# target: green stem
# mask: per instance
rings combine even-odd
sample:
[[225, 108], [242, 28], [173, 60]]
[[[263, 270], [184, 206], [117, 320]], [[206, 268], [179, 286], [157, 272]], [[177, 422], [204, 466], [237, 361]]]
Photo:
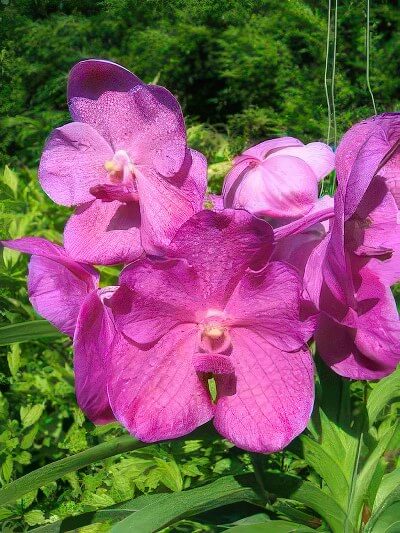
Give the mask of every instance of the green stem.
[[266, 457], [262, 454], [257, 453], [253, 452], [250, 452], [250, 456], [253, 468], [255, 478], [260, 490], [260, 494], [264, 502], [266, 502], [269, 500], [269, 496], [264, 484], [264, 475], [263, 464]]

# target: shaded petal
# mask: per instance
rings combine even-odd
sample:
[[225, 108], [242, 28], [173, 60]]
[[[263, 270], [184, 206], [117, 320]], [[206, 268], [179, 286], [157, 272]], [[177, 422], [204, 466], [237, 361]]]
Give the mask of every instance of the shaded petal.
[[[400, 113], [384, 113], [384, 114], [371, 117], [356, 124], [346, 132], [339, 145], [336, 154], [337, 177], [340, 184], [347, 181], [355, 163], [356, 159], [362, 156], [363, 160], [363, 164], [370, 168], [373, 172], [376, 168], [376, 162], [380, 163], [391, 148], [393, 148], [400, 138]], [[400, 151], [397, 150], [383, 168], [379, 170], [379, 174], [383, 176], [391, 182], [394, 173], [398, 175], [398, 168]], [[370, 152], [370, 160], [368, 152]]]
[[281, 149], [269, 155], [268, 157], [284, 156], [285, 155], [296, 157], [302, 159], [311, 168], [317, 179], [319, 181], [325, 177], [334, 170], [335, 164], [335, 155], [332, 149], [327, 144], [320, 142], [314, 142], [303, 146], [294, 146]]
[[196, 322], [197, 312], [205, 306], [198, 288], [198, 279], [195, 270], [183, 260], [164, 260], [154, 261], [147, 259], [140, 259], [124, 269], [120, 277], [120, 288], [111, 300], [111, 305], [118, 330], [134, 341], [140, 343], [149, 343], [157, 340], [178, 324]]
[[1, 241], [3, 245], [9, 248], [33, 255], [29, 263], [28, 286], [29, 298], [35, 310], [43, 317], [48, 320], [60, 330], [68, 335], [73, 336], [79, 310], [87, 294], [96, 289], [98, 285], [99, 275], [95, 269], [89, 266], [77, 263], [70, 258], [62, 247], [42, 238], [34, 237], [27, 237], [10, 241]]
[[[281, 350], [290, 351], [299, 350], [309, 339], [313, 335], [314, 326], [312, 322], [300, 322], [300, 300], [302, 289], [302, 284], [298, 274], [295, 269], [284, 263], [276, 262], [271, 262], [260, 272], [246, 272], [238, 284], [229, 300], [225, 309], [226, 316], [231, 317], [231, 328], [245, 328], [257, 334], [265, 341]], [[284, 298], [281, 294], [284, 289]]]
[[104, 167], [104, 163], [113, 157], [113, 152], [111, 147], [96, 130], [87, 124], [73, 122], [54, 130], [47, 141], [41, 159], [39, 169], [39, 178], [41, 186], [51, 199], [57, 203], [68, 206], [77, 205], [93, 200], [93, 196], [90, 192], [90, 188], [105, 182], [107, 178], [107, 172]]
[[138, 180], [138, 186], [142, 224], [142, 240], [143, 246], [147, 253], [156, 255], [162, 253], [169, 243], [177, 231], [194, 213], [190, 200], [180, 189], [169, 183], [154, 172], [147, 174]]
[[270, 453], [282, 450], [299, 434], [304, 430], [311, 415], [314, 397], [313, 360], [307, 349], [291, 353], [283, 352], [265, 342], [261, 337], [249, 330], [232, 330], [233, 351], [230, 357], [235, 368], [235, 380], [230, 376], [216, 376], [218, 395], [214, 424], [219, 433], [241, 448], [251, 451]]
[[400, 249], [400, 239], [398, 219], [398, 208], [392, 195], [388, 190], [387, 186], [381, 177], [377, 176], [370, 185], [352, 217], [345, 223], [345, 236], [346, 248], [351, 250], [360, 255], [373, 256], [377, 256], [386, 255], [396, 249]]
[[206, 194], [207, 184], [207, 160], [203, 154], [190, 148], [184, 165], [181, 169], [178, 175], [174, 177], [173, 181], [177, 184], [181, 182], [180, 188], [188, 197], [192, 205], [194, 213], [195, 213], [203, 209]]
[[94, 424], [105, 424], [115, 420], [109, 403], [107, 391], [107, 368], [105, 360], [108, 355], [115, 333], [112, 317], [109, 309], [103, 301], [111, 296], [118, 287], [109, 287], [91, 292], [86, 298], [81, 308], [78, 316], [74, 338], [74, 364], [76, 397], [80, 407]]
[[303, 293], [306, 299], [309, 299], [319, 310], [320, 302], [320, 297], [322, 286], [324, 282], [323, 271], [322, 269], [325, 259], [330, 238], [330, 234], [328, 234], [313, 250], [310, 255], [305, 268], [303, 281], [304, 285], [304, 291]]
[[219, 305], [226, 300], [247, 268], [258, 270], [265, 266], [272, 252], [273, 241], [271, 225], [242, 210], [225, 210], [219, 212], [204, 210], [195, 215], [184, 224], [177, 233], [168, 250], [168, 256], [173, 257], [180, 257], [187, 260], [195, 269], [199, 277], [201, 293], [210, 305]]
[[192, 326], [179, 326], [160, 339], [158, 343], [145, 350], [120, 337], [109, 357], [108, 390], [111, 406], [116, 417], [134, 436], [145, 442], [151, 442], [178, 437], [189, 433], [212, 418], [213, 408], [207, 387], [196, 371], [192, 361], [197, 342], [197, 329]]
[[140, 217], [139, 206], [138, 202], [122, 203], [118, 201], [106, 202], [96, 200], [90, 203], [78, 207], [65, 226], [64, 235], [65, 248], [74, 259], [95, 264], [106, 264], [126, 263], [136, 259], [143, 253], [140, 237]]
[[251, 171], [255, 167], [259, 165], [253, 161], [246, 158], [234, 164], [232, 168], [226, 176], [224, 180], [223, 186], [222, 193], [225, 208], [233, 208], [236, 204], [235, 205], [236, 200], [235, 200], [237, 191], [241, 184], [242, 180], [246, 174], [246, 173]]
[[244, 208], [253, 213], [274, 218], [293, 218], [304, 214], [311, 210], [318, 197], [317, 179], [309, 166], [299, 158], [290, 156], [281, 156], [279, 151], [274, 157], [267, 158], [262, 164], [248, 170], [245, 174], [236, 190], [233, 205], [237, 208]]
[[134, 89], [138, 85], [143, 85], [142, 81], [127, 69], [111, 61], [95, 59], [89, 59], [81, 61], [74, 65], [69, 74], [68, 82], [67, 97], [69, 102], [73, 98], [82, 98], [94, 100], [100, 97], [106, 91], [127, 92]]
[[260, 143], [246, 150], [237, 158], [235, 158], [235, 162], [245, 157], [251, 157], [257, 159], [261, 161], [267, 157], [272, 152], [280, 150], [284, 148], [295, 146], [304, 146], [302, 142], [296, 138], [290, 137], [280, 137], [282, 138], [271, 139]]
[[164, 87], [148, 86], [124, 68], [110, 62], [90, 60], [79, 63], [72, 71], [69, 92], [69, 103], [71, 114], [75, 121], [89, 123], [108, 141], [115, 151], [120, 149], [128, 151], [131, 159], [135, 165], [147, 165], [164, 176], [172, 176], [178, 172], [184, 161], [186, 153], [186, 133], [181, 109], [175, 98]]
[[305, 230], [304, 232], [286, 237], [278, 241], [275, 247], [271, 260], [274, 261], [283, 261], [295, 267], [302, 277], [311, 254], [319, 243], [325, 238], [326, 232], [323, 224], [318, 223]]
[[370, 380], [379, 379], [388, 375], [395, 370], [396, 364], [393, 360], [381, 359], [383, 360], [371, 359], [363, 355], [355, 343], [355, 330], [340, 324], [332, 319], [323, 312], [320, 317], [318, 327], [315, 334], [315, 338], [319, 354], [330, 367], [339, 375], [353, 379]]

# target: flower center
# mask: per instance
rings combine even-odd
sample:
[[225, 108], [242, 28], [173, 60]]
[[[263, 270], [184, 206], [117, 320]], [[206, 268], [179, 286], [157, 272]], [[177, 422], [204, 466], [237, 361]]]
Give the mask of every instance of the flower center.
[[203, 334], [211, 338], [212, 339], [218, 339], [223, 336], [225, 332], [225, 328], [217, 324], [208, 324], [206, 325], [205, 325], [203, 330]]
[[224, 314], [224, 313], [218, 310], [210, 309], [206, 313], [203, 319], [199, 324], [201, 337], [200, 346], [203, 350], [211, 352], [220, 352], [225, 350], [230, 344], [230, 337]]
[[119, 150], [114, 153], [113, 159], [105, 161], [104, 167], [108, 174], [108, 177], [111, 183], [115, 183], [120, 184], [120, 183], [127, 184], [133, 183], [135, 177], [134, 170], [135, 172], [135, 167], [128, 154], [125, 150]]

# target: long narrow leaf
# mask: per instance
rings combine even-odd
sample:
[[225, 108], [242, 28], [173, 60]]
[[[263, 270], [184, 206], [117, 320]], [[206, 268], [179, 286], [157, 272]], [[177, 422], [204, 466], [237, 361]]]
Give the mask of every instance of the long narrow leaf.
[[80, 453], [59, 460], [33, 471], [9, 484], [4, 487], [0, 491], [0, 506], [4, 506], [17, 500], [29, 492], [47, 484], [69, 473], [89, 465], [93, 463], [124, 452], [131, 451], [146, 446], [147, 444], [139, 441], [130, 436], [124, 436], [102, 443]]
[[205, 486], [181, 492], [172, 493], [161, 502], [152, 503], [113, 526], [112, 533], [125, 533], [129, 531], [140, 533], [152, 533], [183, 518], [197, 514], [226, 505], [242, 501], [258, 502], [258, 496], [252, 488], [244, 485], [232, 476], [227, 476]]
[[20, 343], [39, 339], [44, 337], [48, 338], [50, 337], [54, 338], [61, 337], [62, 333], [45, 320], [35, 320], [26, 322], [8, 325], [6, 326], [0, 327], [0, 345], [6, 345], [18, 342]]

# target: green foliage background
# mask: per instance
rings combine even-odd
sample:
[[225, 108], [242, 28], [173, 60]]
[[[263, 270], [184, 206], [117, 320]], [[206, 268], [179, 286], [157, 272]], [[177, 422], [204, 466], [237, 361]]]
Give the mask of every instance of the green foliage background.
[[[82, 58], [101, 57], [120, 62], [148, 82], [164, 85], [177, 95], [185, 112], [191, 146], [203, 151], [210, 161], [210, 189], [218, 190], [230, 157], [251, 143], [273, 136], [294, 135], [305, 141], [326, 139], [327, 114], [323, 81], [327, 10], [326, 1], [274, 0], [164, 0], [0, 0], [0, 168], [6, 166], [0, 181], [0, 238], [36, 234], [61, 242], [63, 226], [69, 211], [50, 202], [37, 184], [36, 170], [45, 138], [53, 128], [69, 120], [65, 99], [67, 73], [73, 64]], [[98, 429], [88, 422], [76, 406], [73, 387], [72, 352], [68, 340], [45, 340], [0, 347], [0, 483], [5, 484], [40, 466], [123, 433], [117, 424]], [[143, 493], [181, 490], [218, 476], [252, 471], [249, 455], [216, 438], [155, 446], [95, 465], [32, 492], [12, 506], [0, 510], [0, 521], [19, 532], [30, 526], [55, 522], [60, 518], [113, 505]], [[336, 89], [336, 105], [339, 134], [354, 121], [373, 114], [365, 79], [365, 1], [348, 0], [340, 2]], [[396, 1], [373, 1], [371, 80], [379, 112], [398, 110], [400, 97], [400, 34], [398, 30], [400, 12]], [[36, 318], [26, 296], [26, 258], [15, 252], [4, 251], [0, 275], [0, 326]], [[296, 449], [267, 458], [269, 472], [288, 472], [320, 485], [321, 478]], [[232, 523], [250, 512], [238, 506], [225, 518], [208, 517], [200, 523], [185, 521], [168, 531], [222, 531], [216, 523]], [[280, 505], [269, 509], [271, 518], [288, 517], [317, 528], [323, 522], [300, 506]], [[389, 428], [399, 409], [394, 403], [378, 421]], [[112, 268], [102, 269], [103, 284], [112, 284], [118, 272]], [[394, 472], [398, 462], [397, 454], [386, 459], [384, 469]], [[355, 407], [360, 398], [360, 387], [355, 383], [352, 397]], [[84, 531], [108, 531], [105, 523]]]

